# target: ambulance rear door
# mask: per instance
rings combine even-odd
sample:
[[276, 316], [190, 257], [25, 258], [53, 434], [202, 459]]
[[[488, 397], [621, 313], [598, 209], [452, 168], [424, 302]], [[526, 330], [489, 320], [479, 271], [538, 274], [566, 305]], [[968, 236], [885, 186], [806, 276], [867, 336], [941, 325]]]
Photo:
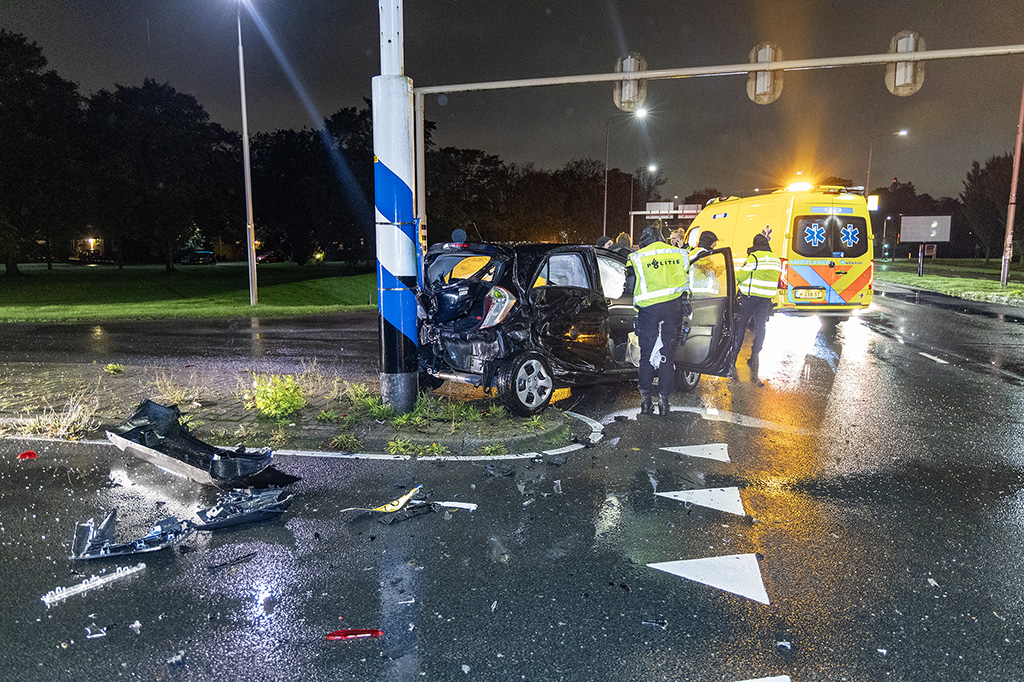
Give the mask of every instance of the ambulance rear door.
[[872, 271], [868, 221], [845, 196], [818, 195], [805, 202], [795, 202], [784, 278], [787, 284], [785, 305], [801, 308], [838, 308], [864, 307], [869, 302]]

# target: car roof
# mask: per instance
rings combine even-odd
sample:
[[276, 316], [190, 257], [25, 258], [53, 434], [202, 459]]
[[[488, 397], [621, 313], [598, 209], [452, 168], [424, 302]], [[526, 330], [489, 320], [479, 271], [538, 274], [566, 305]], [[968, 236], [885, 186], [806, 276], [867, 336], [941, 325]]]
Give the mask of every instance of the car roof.
[[[531, 277], [543, 258], [552, 251], [567, 249], [596, 249], [593, 245], [562, 243], [515, 242], [499, 243], [473, 243], [437, 243], [430, 246], [427, 253], [427, 257], [450, 253], [457, 253], [464, 250], [472, 253], [497, 254], [505, 260], [511, 260], [513, 265], [509, 275], [521, 291], [526, 291], [529, 287]], [[613, 251], [607, 253], [616, 255]]]

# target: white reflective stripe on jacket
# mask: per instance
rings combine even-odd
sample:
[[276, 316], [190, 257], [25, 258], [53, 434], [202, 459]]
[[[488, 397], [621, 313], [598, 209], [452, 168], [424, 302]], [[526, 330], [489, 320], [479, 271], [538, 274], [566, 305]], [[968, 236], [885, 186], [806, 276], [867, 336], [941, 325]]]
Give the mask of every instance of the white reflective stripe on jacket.
[[[636, 280], [634, 292], [634, 306], [641, 307], [674, 299], [688, 291], [688, 257], [685, 251], [675, 248], [649, 248], [657, 244], [668, 246], [660, 242], [651, 245], [631, 254], [629, 258]], [[654, 289], [648, 279], [645, 263], [659, 256], [667, 256], [679, 260], [665, 270], [666, 277], [657, 276]], [[670, 272], [675, 272], [677, 281], [673, 284], [668, 281]]]
[[776, 296], [778, 289], [778, 283], [782, 268], [781, 260], [769, 251], [756, 251], [749, 254], [746, 261], [737, 274], [739, 292], [743, 295], [766, 298], [772, 298]]

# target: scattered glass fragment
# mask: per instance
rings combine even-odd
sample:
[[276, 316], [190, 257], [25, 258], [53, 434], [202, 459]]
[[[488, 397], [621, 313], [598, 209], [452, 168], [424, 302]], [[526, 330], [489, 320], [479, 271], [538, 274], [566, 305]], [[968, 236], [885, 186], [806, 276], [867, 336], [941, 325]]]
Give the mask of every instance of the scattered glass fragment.
[[939, 587], [939, 584], [932, 578], [928, 578], [928, 583], [933, 587]]
[[667, 629], [668, 621], [666, 620], [644, 620], [641, 624], [646, 625], [657, 627], [663, 630]]
[[326, 640], [343, 640], [376, 637], [381, 637], [384, 632], [374, 629], [344, 629], [337, 630], [326, 635]]
[[553, 488], [554, 493], [559, 495], [562, 494], [561, 480], [555, 480]]
[[86, 632], [87, 639], [91, 639], [104, 637], [106, 634], [106, 627], [99, 627], [94, 623], [85, 628]]
[[136, 635], [140, 634], [141, 627], [141, 623], [136, 619], [129, 627]]
[[184, 663], [185, 653], [183, 650], [179, 650], [177, 654], [166, 661], [169, 665], [182, 666]]

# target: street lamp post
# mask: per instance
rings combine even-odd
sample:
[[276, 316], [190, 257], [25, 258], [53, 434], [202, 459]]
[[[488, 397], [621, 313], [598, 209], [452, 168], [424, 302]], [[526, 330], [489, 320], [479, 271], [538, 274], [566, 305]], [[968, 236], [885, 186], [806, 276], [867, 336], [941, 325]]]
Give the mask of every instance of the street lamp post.
[[886, 246], [887, 243], [886, 238], [888, 221], [893, 217], [887, 215], [883, 223], [883, 262], [888, 262], [888, 252]]
[[[607, 214], [608, 192], [609, 154], [609, 144], [610, 122], [615, 119], [631, 115], [629, 114], [620, 114], [609, 117], [606, 121], [606, 141], [604, 172], [604, 185], [603, 214], [602, 235], [607, 235]], [[643, 118], [647, 112], [642, 108], [633, 113], [638, 118]]]
[[[630, 241], [635, 244], [635, 241], [633, 231], [633, 224], [634, 218], [633, 214], [634, 208], [633, 204], [634, 196], [634, 182], [636, 173], [631, 173], [630, 200]], [[657, 172], [657, 166], [653, 164], [648, 166], [646, 170], [651, 173]]]
[[[890, 134], [886, 133], [872, 137], [869, 143], [869, 155], [867, 167], [867, 172], [864, 193], [865, 197], [869, 195], [870, 191], [870, 181], [873, 147], [874, 141], [881, 138], [886, 137]], [[892, 135], [904, 137], [908, 135], [908, 130], [904, 129], [890, 133]]]
[[258, 301], [257, 286], [255, 244], [252, 202], [250, 159], [248, 135], [243, 51], [241, 25], [241, 3], [247, 0], [238, 0], [237, 13], [238, 48], [242, 124], [243, 156], [246, 210], [246, 226], [250, 300], [250, 306], [256, 306]]

